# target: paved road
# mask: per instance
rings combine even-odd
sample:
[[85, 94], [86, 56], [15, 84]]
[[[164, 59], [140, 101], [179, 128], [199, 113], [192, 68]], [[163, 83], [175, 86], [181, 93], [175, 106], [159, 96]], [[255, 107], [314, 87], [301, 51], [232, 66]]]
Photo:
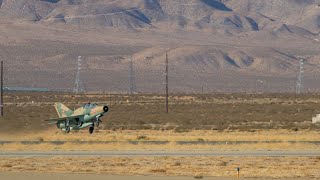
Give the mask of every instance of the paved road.
[[156, 157], [167, 156], [177, 156], [177, 157], [181, 156], [185, 157], [202, 156], [207, 156], [216, 157], [220, 156], [229, 157], [292, 157], [296, 156], [303, 157], [309, 157], [320, 156], [320, 151], [220, 151], [222, 152], [216, 151], [19, 151], [1, 152], [0, 150], [0, 157], [43, 157], [66, 156], [89, 157], [99, 157], [103, 156], [104, 157], [153, 157], [158, 156]]

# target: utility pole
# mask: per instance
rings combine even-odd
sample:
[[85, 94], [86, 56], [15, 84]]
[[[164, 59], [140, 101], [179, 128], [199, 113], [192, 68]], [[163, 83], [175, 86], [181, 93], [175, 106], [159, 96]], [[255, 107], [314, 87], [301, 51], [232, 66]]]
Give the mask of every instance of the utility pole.
[[131, 94], [131, 95], [135, 93], [135, 80], [134, 73], [133, 64], [133, 60], [131, 56], [130, 61], [130, 67], [129, 65], [130, 70], [129, 83], [130, 85], [129, 90], [129, 94]]
[[302, 58], [300, 58], [300, 63], [299, 74], [296, 87], [296, 94], [301, 94], [304, 87], [303, 85], [304, 75], [304, 59]]
[[169, 113], [169, 106], [168, 108], [169, 100], [169, 91], [168, 76], [168, 54], [166, 51], [166, 62], [165, 60], [166, 68], [166, 73], [165, 71], [166, 79], [166, 83], [165, 81], [166, 87], [166, 113]]
[[3, 88], [4, 90], [3, 83], [3, 78], [4, 80], [3, 73], [4, 75], [3, 70], [3, 61], [1, 61], [1, 69], [0, 67], [1, 71], [1, 75], [0, 86], [0, 112], [1, 110], [0, 115], [2, 118], [4, 115], [3, 95]]

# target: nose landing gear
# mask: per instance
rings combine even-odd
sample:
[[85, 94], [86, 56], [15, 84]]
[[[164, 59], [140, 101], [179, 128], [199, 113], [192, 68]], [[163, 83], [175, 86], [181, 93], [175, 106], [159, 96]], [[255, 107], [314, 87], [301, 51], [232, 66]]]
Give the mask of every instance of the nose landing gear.
[[97, 128], [98, 126], [99, 128], [99, 126], [102, 121], [101, 122], [100, 118], [97, 118], [95, 123]]
[[104, 115], [99, 114], [101, 115], [96, 116], [96, 120], [95, 121], [96, 127], [99, 127], [100, 123], [102, 122], [100, 118]]
[[96, 123], [96, 127], [99, 127], [100, 123], [98, 120]]

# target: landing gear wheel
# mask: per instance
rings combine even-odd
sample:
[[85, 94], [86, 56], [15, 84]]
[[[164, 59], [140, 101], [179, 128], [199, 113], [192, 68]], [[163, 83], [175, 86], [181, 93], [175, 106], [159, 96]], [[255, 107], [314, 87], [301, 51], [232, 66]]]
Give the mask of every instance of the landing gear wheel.
[[99, 127], [100, 123], [98, 120], [96, 123], [96, 127]]
[[65, 132], [68, 134], [70, 131], [70, 127], [67, 127]]
[[70, 132], [70, 125], [69, 127], [70, 123], [69, 120], [66, 120], [65, 123], [65, 130], [67, 134]]
[[94, 130], [94, 126], [90, 126], [89, 129], [89, 133], [92, 134]]

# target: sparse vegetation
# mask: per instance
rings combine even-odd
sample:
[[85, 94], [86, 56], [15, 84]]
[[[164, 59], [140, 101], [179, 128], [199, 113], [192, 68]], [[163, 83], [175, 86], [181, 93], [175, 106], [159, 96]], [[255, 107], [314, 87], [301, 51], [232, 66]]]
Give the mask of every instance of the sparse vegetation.
[[[290, 130], [258, 130], [254, 132], [234, 131], [227, 130], [222, 132], [209, 130], [195, 130], [182, 133], [171, 130], [164, 131], [152, 130], [101, 130], [90, 137], [86, 131], [82, 131], [66, 134], [55, 129], [49, 131], [15, 134], [2, 134], [0, 140], [5, 141], [9, 141], [12, 143], [5, 143], [1, 145], [1, 150], [5, 151], [20, 150], [39, 150], [43, 151], [56, 150], [119, 150], [210, 150], [274, 150], [320, 150], [318, 142], [320, 137], [319, 131], [309, 130], [294, 131]], [[39, 141], [39, 137], [43, 139], [43, 141]]]
[[203, 176], [201, 175], [195, 175], [194, 178], [197, 179], [203, 179]]
[[[100, 157], [96, 158], [84, 157], [71, 157], [65, 160], [65, 157], [54, 157], [49, 160], [47, 158], [35, 157], [17, 158], [13, 157], [11, 158], [0, 158], [0, 171], [7, 172], [30, 172], [75, 173], [81, 173], [131, 175], [151, 175], [170, 176], [174, 175], [183, 176], [188, 176], [200, 179], [206, 177], [231, 177], [235, 178], [237, 174], [235, 167], [241, 167], [241, 177], [249, 178], [251, 177], [280, 178], [296, 178], [298, 177], [320, 179], [319, 171], [320, 161], [315, 157], [233, 157]], [[212, 162], [221, 162], [230, 162], [221, 167]], [[180, 162], [184, 165], [177, 166], [171, 162]]]
[[147, 140], [149, 138], [147, 136], [143, 135], [139, 135], [137, 138], [137, 140]]
[[[74, 105], [69, 94], [61, 94], [16, 93], [5, 95], [5, 102], [15, 102], [6, 104], [5, 116], [0, 121], [6, 121], [7, 126], [1, 126], [1, 140], [7, 140], [16, 142], [1, 145], [1, 151], [38, 150], [42, 151], [53, 150], [137, 150], [200, 150], [236, 150], [319, 150], [319, 145], [305, 142], [312, 141], [318, 141], [320, 137], [317, 125], [312, 125], [309, 117], [318, 112], [317, 105], [320, 101], [315, 94], [298, 97], [287, 95], [227, 95], [219, 94], [202, 96], [194, 95], [189, 98], [185, 95], [177, 95], [170, 98], [170, 114], [165, 114], [163, 110], [163, 97], [156, 95], [111, 95], [116, 97], [117, 101], [109, 101], [109, 95], [96, 94], [76, 96]], [[242, 177], [296, 177], [304, 172], [303, 177], [314, 177], [319, 158], [302, 158], [296, 157], [288, 159], [284, 158], [228, 158], [196, 157], [131, 158], [99, 158], [99, 161], [93, 161], [89, 158], [82, 158], [78, 159], [70, 158], [58, 167], [56, 162], [61, 162], [61, 157], [56, 157], [48, 161], [44, 158], [0, 158], [0, 171], [7, 171], [48, 172], [47, 167], [52, 167], [49, 172], [77, 172], [73, 166], [80, 167], [85, 166], [83, 172], [90, 173], [107, 173], [111, 172], [117, 174], [185, 175], [199, 178], [207, 176], [221, 176], [234, 177], [233, 167], [242, 167]], [[67, 135], [61, 132], [54, 126], [42, 126], [42, 120], [57, 116], [52, 104], [57, 101], [63, 102], [71, 108], [79, 106], [87, 101], [96, 102], [98, 98], [100, 104], [106, 103], [110, 105], [110, 113], [105, 117], [103, 125], [93, 136], [86, 136], [87, 131], [73, 132]], [[20, 143], [20, 141], [36, 141], [32, 144]], [[91, 147], [83, 142], [94, 143]], [[199, 98], [207, 100], [199, 103]], [[40, 163], [30, 165], [35, 160]], [[268, 175], [260, 173], [268, 170]], [[158, 141], [162, 144], [148, 143]], [[247, 141], [254, 143], [237, 143]], [[193, 142], [186, 144], [178, 142]], [[99, 166], [109, 168], [94, 168]], [[109, 143], [95, 143], [99, 141]], [[271, 166], [266, 166], [267, 162]]]
[[[165, 114], [164, 109], [164, 96], [152, 94], [147, 95], [115, 95], [93, 94], [76, 95], [68, 94], [36, 93], [5, 93], [5, 116], [0, 121], [5, 121], [6, 125], [0, 127], [1, 133], [6, 135], [0, 138], [4, 140], [31, 141], [37, 141], [41, 144], [25, 144], [15, 143], [2, 145], [2, 149], [10, 150], [25, 149], [36, 149], [67, 150], [75, 148], [86, 150], [91, 150], [86, 144], [82, 144], [83, 141], [93, 142], [97, 141], [110, 142], [106, 144], [97, 143], [94, 147], [98, 149], [147, 149], [209, 149], [213, 148], [238, 150], [243, 148], [256, 149], [319, 149], [317, 145], [310, 143], [305, 145], [304, 141], [319, 141], [318, 125], [311, 125], [311, 117], [320, 111], [318, 107], [319, 100], [317, 95], [310, 95], [298, 96], [279, 94], [260, 95], [228, 94], [194, 95], [177, 95], [170, 97], [170, 114]], [[67, 135], [61, 132], [53, 125], [43, 125], [43, 120], [57, 117], [53, 104], [55, 102], [62, 102], [71, 108], [78, 107], [89, 101], [110, 105], [110, 112], [102, 119], [103, 123], [93, 136], [88, 137], [86, 131], [73, 132]], [[160, 141], [163, 145], [151, 144], [140, 144], [146, 141]], [[253, 141], [255, 144], [232, 144], [238, 141]], [[195, 144], [183, 144], [178, 141], [187, 141], [195, 142]], [[221, 142], [217, 144], [209, 144], [213, 141]], [[45, 143], [53, 140], [55, 144]]]
[[103, 119], [103, 124], [102, 129], [122, 130], [127, 129], [137, 130], [142, 129], [165, 130], [173, 130], [182, 133], [197, 129], [210, 130], [229, 130], [254, 131], [258, 129], [286, 129], [294, 131], [306, 129], [318, 129], [319, 126], [311, 124], [311, 117], [320, 112], [318, 95], [308, 95], [300, 96], [277, 94], [264, 95], [224, 94], [198, 95], [176, 95], [170, 97], [170, 111], [167, 115], [164, 110], [164, 97], [159, 95], [114, 95], [96, 94], [76, 95], [74, 100], [71, 94], [33, 93], [10, 93], [5, 95], [5, 116], [0, 121], [6, 121], [7, 126], [0, 126], [1, 132], [15, 130], [15, 132], [24, 131], [44, 130], [50, 126], [43, 126], [42, 120], [57, 117], [53, 104], [55, 102], [63, 102], [72, 109], [81, 105], [89, 101], [101, 104], [108, 104], [110, 107], [110, 112]]

